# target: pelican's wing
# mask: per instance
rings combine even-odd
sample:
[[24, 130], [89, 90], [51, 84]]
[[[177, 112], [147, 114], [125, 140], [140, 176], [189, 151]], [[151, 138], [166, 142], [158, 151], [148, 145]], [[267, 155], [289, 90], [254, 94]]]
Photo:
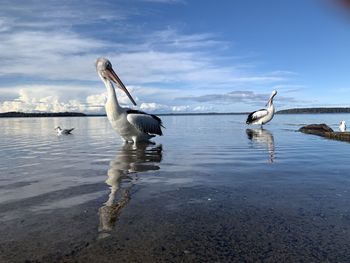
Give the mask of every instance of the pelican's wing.
[[162, 135], [162, 132], [161, 127], [164, 127], [160, 118], [155, 115], [151, 114], [148, 114], [144, 112], [136, 110], [128, 110], [127, 113], [127, 120], [138, 129], [141, 131], [145, 133], [153, 134]]
[[255, 111], [249, 114], [247, 119], [246, 122], [248, 124], [249, 124], [261, 118], [266, 116], [267, 114], [268, 116], [268, 111], [265, 109], [261, 109], [257, 111]]
[[75, 129], [73, 128], [69, 129], [65, 129], [64, 132], [64, 133], [69, 134]]

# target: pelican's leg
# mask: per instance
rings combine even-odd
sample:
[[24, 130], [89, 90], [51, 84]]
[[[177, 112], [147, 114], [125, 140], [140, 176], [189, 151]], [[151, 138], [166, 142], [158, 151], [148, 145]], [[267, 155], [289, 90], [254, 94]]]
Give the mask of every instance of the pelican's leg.
[[124, 144], [128, 144], [134, 142], [132, 140], [125, 137], [122, 137], [122, 139]]
[[137, 138], [138, 137], [134, 136], [133, 135], [132, 140], [136, 147], [137, 143]]
[[154, 145], [156, 144], [148, 139], [150, 138], [140, 137], [135, 137], [137, 136], [133, 137], [134, 145], [137, 146], [139, 144], [149, 144]]

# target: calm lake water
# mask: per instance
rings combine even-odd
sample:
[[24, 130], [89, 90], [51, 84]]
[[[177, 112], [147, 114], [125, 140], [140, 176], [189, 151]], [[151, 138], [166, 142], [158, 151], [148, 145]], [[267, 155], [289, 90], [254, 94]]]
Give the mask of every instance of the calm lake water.
[[[0, 118], [0, 262], [350, 262], [350, 144], [299, 133], [296, 129], [305, 124], [324, 122], [336, 129], [340, 120], [350, 121], [350, 115], [334, 114], [314, 115], [276, 115], [273, 121], [262, 130], [244, 123], [246, 116], [162, 116], [165, 127], [164, 136], [155, 139], [156, 145], [123, 145], [118, 135], [113, 131], [105, 117], [71, 118]], [[74, 135], [57, 137], [53, 128], [59, 125], [66, 128], [75, 127]]]

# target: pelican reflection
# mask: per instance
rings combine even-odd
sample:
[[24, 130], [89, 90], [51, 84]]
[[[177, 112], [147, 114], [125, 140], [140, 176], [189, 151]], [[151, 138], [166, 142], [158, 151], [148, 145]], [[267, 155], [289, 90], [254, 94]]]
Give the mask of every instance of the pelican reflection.
[[248, 139], [255, 143], [259, 145], [266, 145], [269, 153], [269, 162], [272, 163], [274, 162], [275, 154], [275, 150], [274, 139], [273, 135], [269, 130], [263, 129], [246, 129], [246, 133], [248, 137]]
[[158, 165], [162, 159], [162, 145], [154, 146], [148, 143], [139, 144], [124, 144], [114, 160], [110, 162], [109, 169], [108, 168], [106, 183], [110, 189], [110, 193], [108, 199], [99, 210], [99, 238], [103, 238], [109, 236], [109, 232], [112, 230], [121, 211], [128, 203], [130, 199], [130, 190], [136, 177], [136, 173], [161, 169]]

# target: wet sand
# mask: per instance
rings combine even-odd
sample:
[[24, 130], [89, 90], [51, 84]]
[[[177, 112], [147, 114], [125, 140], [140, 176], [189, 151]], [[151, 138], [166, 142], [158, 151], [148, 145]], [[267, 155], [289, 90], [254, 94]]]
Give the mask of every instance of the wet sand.
[[[270, 195], [266, 188], [241, 186], [235, 189], [222, 187], [179, 188], [175, 191], [165, 191], [154, 196], [144, 193], [142, 187], [133, 186], [130, 203], [121, 213], [108, 237], [104, 237], [98, 234], [99, 218], [97, 213], [100, 203], [98, 199], [86, 205], [62, 211], [58, 210], [52, 213], [2, 224], [0, 229], [6, 236], [0, 239], [14, 240], [0, 243], [1, 262], [348, 262], [350, 258], [349, 252], [350, 236], [350, 213], [341, 215], [332, 204], [338, 198], [311, 196], [303, 200], [293, 199], [302, 203], [291, 204], [287, 199], [276, 199], [275, 193]], [[288, 194], [294, 194], [291, 189]]]

